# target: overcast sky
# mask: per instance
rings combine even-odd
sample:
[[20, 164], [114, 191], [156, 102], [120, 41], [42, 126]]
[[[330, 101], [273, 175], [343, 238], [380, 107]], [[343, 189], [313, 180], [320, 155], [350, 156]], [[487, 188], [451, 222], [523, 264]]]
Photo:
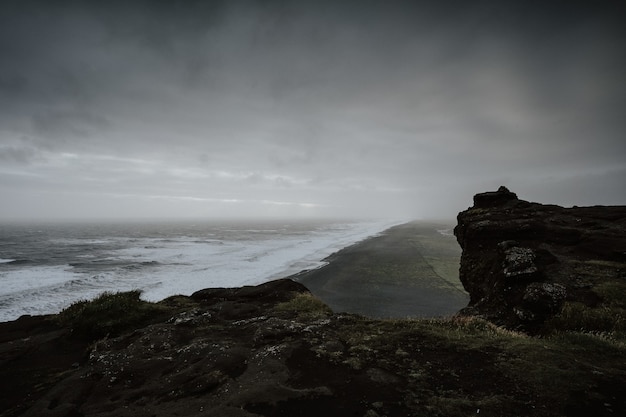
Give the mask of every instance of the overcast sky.
[[474, 1], [470, 2], [370, 1], [4, 1], [0, 3], [0, 220], [17, 219], [113, 217], [329, 217], [452, 217], [470, 205], [473, 194], [506, 185], [523, 199], [565, 205], [626, 204], [626, 15], [623, 1]]

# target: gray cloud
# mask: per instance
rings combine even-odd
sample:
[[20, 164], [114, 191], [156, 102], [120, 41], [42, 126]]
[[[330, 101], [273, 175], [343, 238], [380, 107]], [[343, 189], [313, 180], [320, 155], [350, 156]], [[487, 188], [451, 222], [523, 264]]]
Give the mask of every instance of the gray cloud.
[[[16, 170], [0, 169], [2, 192], [17, 197], [0, 212], [5, 217], [21, 214], [19, 201], [31, 201], [44, 188], [58, 197], [59, 214], [75, 215], [88, 207], [96, 215], [171, 215], [177, 206], [181, 217], [206, 211], [212, 215], [331, 215], [450, 216], [467, 205], [473, 193], [505, 183], [524, 198], [555, 197], [554, 203], [623, 203], [626, 153], [623, 115], [626, 108], [624, 7], [616, 2], [463, 2], [289, 1], [209, 2], [80, 2], [6, 1], [0, 7], [0, 162], [22, 165], [20, 175], [30, 175], [29, 186], [15, 180]], [[97, 210], [106, 196], [116, 195], [119, 210]]]
[[30, 147], [18, 146], [9, 146], [0, 146], [0, 160], [4, 163], [28, 164], [36, 158], [38, 154], [36, 150]]

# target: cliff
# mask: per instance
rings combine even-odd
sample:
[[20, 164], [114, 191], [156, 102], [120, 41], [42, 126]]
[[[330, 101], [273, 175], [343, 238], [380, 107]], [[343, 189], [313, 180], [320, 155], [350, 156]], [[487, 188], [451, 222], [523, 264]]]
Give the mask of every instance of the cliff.
[[[623, 208], [595, 208], [567, 209], [524, 202], [505, 190], [476, 196], [474, 207], [460, 214], [456, 234], [463, 248], [461, 278], [472, 299], [462, 315], [438, 319], [376, 319], [333, 311], [300, 283], [286, 278], [251, 287], [206, 289], [189, 296], [175, 296], [154, 304], [140, 300], [138, 292], [105, 294], [93, 300], [76, 303], [57, 315], [29, 317], [0, 324], [0, 416], [209, 416], [232, 417], [284, 416], [357, 416], [361, 417], [422, 416], [610, 416], [626, 414], [626, 348], [623, 232]], [[353, 273], [375, 268], [377, 257], [359, 257]], [[341, 273], [348, 273], [346, 260]], [[542, 332], [541, 338], [528, 334]]]
[[454, 231], [462, 250], [460, 280], [470, 295], [470, 304], [461, 314], [479, 315], [497, 324], [534, 333], [548, 331], [556, 326], [559, 330], [585, 328], [589, 330], [610, 331], [622, 326], [626, 289], [626, 206], [605, 206], [564, 208], [554, 205], [545, 205], [522, 200], [503, 186], [497, 191], [474, 195], [474, 206], [458, 214], [458, 224]]

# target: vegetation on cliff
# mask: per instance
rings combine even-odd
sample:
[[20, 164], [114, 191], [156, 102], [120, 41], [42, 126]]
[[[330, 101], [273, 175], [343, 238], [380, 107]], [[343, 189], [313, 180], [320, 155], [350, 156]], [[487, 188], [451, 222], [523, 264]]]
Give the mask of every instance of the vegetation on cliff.
[[91, 300], [85, 300], [74, 303], [59, 313], [56, 319], [60, 325], [69, 328], [73, 337], [88, 339], [96, 339], [104, 337], [114, 337], [135, 328], [143, 327], [171, 312], [157, 304], [145, 302], [140, 299], [140, 290], [114, 293], [105, 292]]
[[[524, 202], [503, 191], [478, 197], [476, 206], [460, 214], [456, 235], [463, 248], [460, 279], [470, 295], [470, 305], [460, 315], [428, 319], [408, 318], [378, 319], [334, 311], [301, 284], [288, 278], [250, 287], [205, 289], [188, 296], [174, 296], [154, 304], [140, 300], [139, 292], [111, 293], [72, 305], [58, 315], [21, 318], [13, 322], [0, 323], [0, 416], [141, 416], [200, 415], [230, 417], [281, 416], [468, 416], [610, 416], [626, 414], [626, 345], [624, 322], [626, 293], [624, 261], [620, 257], [626, 209], [567, 211], [585, 225], [580, 232], [574, 232], [561, 208]], [[340, 279], [348, 282], [351, 268], [356, 277], [367, 274], [367, 287], [381, 270], [380, 257], [390, 260], [401, 247], [397, 241], [391, 250], [379, 252], [390, 240], [383, 237], [339, 254], [344, 260], [324, 272], [340, 272]], [[414, 260], [397, 257], [393, 271], [414, 267]], [[406, 227], [392, 230], [413, 248], [417, 241], [405, 238], [410, 229]], [[448, 269], [430, 259], [440, 273]]]
[[455, 233], [463, 251], [461, 259], [460, 279], [470, 296], [470, 302], [463, 314], [480, 316], [500, 325], [541, 335], [571, 331], [593, 334], [623, 342], [626, 341], [626, 207], [579, 207], [567, 208], [524, 201], [502, 186], [499, 191], [477, 194], [474, 198], [474, 206], [459, 214]]
[[[113, 325], [119, 337], [77, 338], [72, 323], [83, 326], [82, 319], [60, 318], [78, 310], [74, 305], [58, 317], [23, 318], [16, 322], [0, 324], [2, 332], [3, 364], [0, 374], [3, 385], [2, 416], [110, 416], [209, 415], [232, 416], [391, 416], [398, 415], [463, 416], [476, 414], [492, 416], [618, 415], [624, 411], [625, 344], [603, 334], [584, 331], [553, 332], [549, 337], [534, 337], [504, 328], [478, 317], [453, 317], [442, 319], [370, 319], [357, 315], [332, 313], [327, 306], [294, 281], [282, 280], [254, 287], [216, 291], [191, 297], [176, 297], [154, 304], [139, 301], [123, 312], [130, 317], [142, 317], [146, 310], [155, 310], [163, 318], [141, 327], [133, 319]], [[81, 312], [92, 311], [92, 320], [110, 321], [110, 312], [99, 307], [105, 299], [136, 299], [136, 294], [110, 294], [79, 305]], [[27, 333], [20, 324], [31, 324]]]

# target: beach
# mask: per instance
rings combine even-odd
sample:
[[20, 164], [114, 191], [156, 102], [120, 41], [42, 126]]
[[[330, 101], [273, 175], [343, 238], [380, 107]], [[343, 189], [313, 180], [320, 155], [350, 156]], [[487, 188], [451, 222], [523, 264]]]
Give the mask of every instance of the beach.
[[400, 223], [388, 221], [310, 220], [293, 221], [281, 220], [245, 220], [224, 221], [205, 219], [171, 221], [83, 222], [25, 224], [0, 224], [0, 321], [13, 320], [24, 314], [34, 315], [56, 313], [76, 301], [93, 298], [105, 291], [141, 290], [142, 300], [157, 301], [176, 294], [188, 295], [203, 288], [234, 287], [259, 284], [323, 265], [322, 259], [339, 250]]
[[415, 221], [393, 227], [377, 235], [345, 248], [325, 258], [327, 264], [320, 268], [302, 272], [290, 277], [305, 285], [309, 290], [332, 308], [336, 312], [354, 313], [376, 318], [434, 317], [453, 315], [467, 304], [469, 298], [458, 279], [459, 258], [462, 251], [451, 232], [452, 224]]

